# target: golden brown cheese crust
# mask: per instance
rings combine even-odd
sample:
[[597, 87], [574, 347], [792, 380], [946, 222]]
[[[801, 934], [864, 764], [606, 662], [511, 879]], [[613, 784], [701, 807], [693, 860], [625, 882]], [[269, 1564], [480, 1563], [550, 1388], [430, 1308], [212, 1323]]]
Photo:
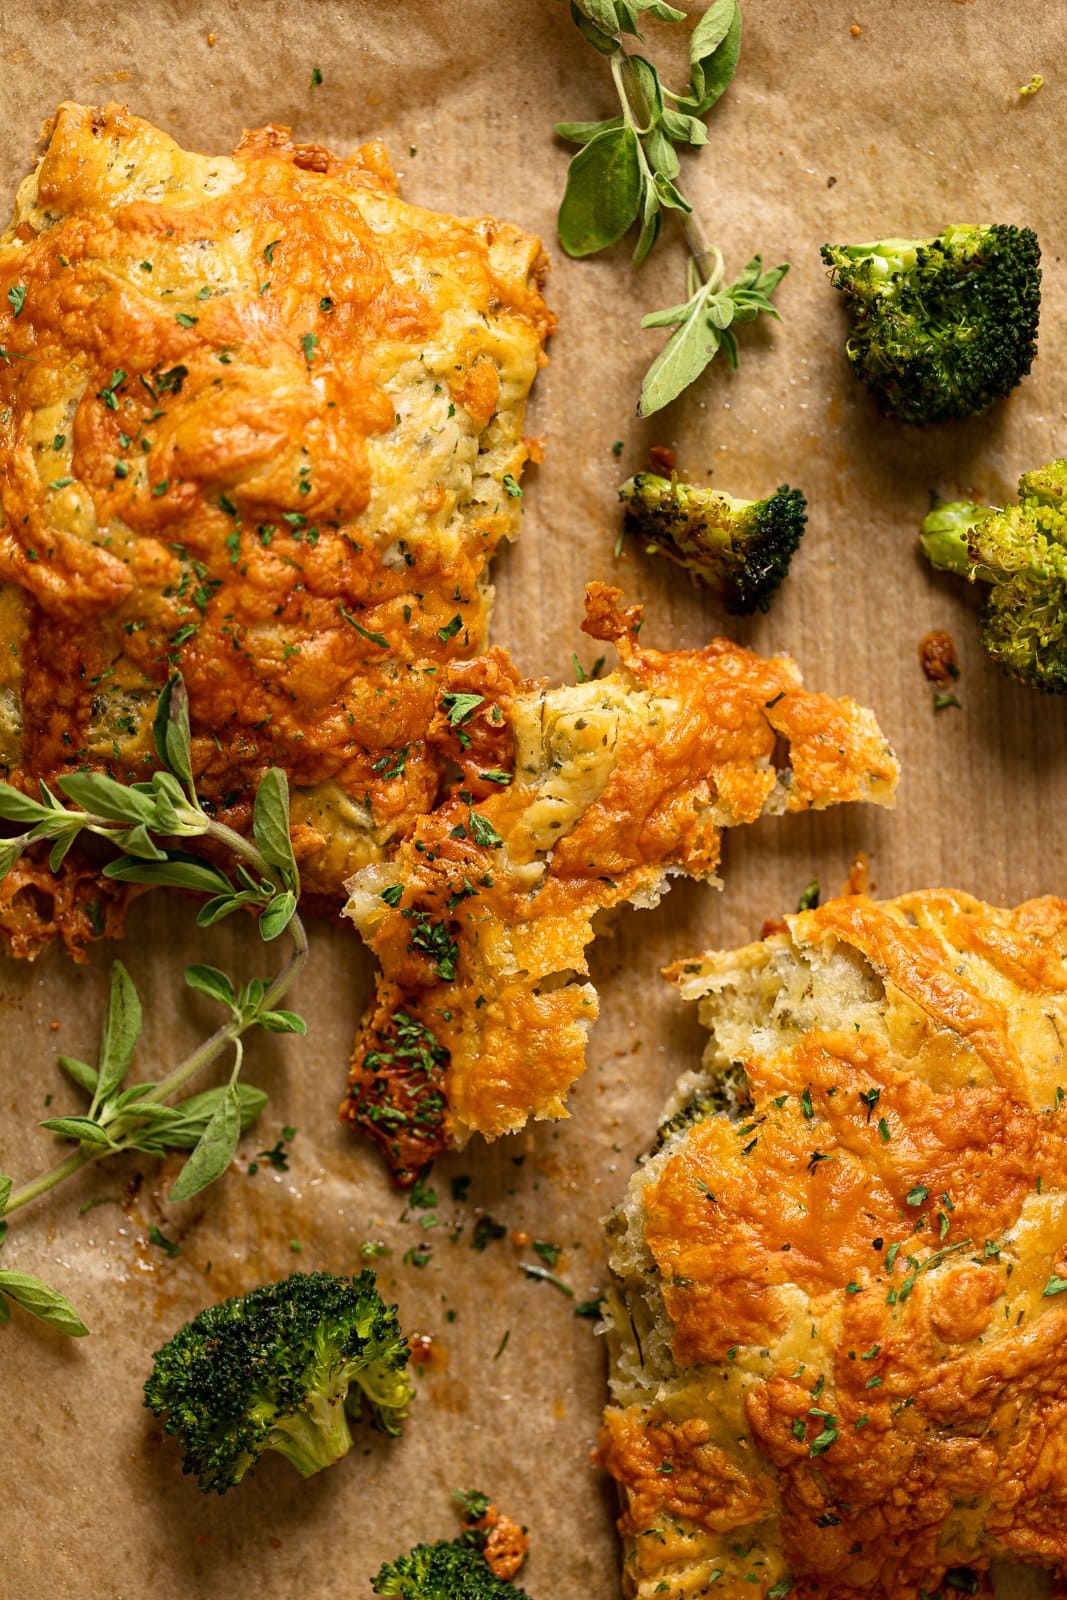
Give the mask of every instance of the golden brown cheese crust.
[[[638, 648], [639, 608], [621, 609], [618, 592], [591, 585], [586, 627], [599, 638], [616, 640], [624, 667], [608, 678], [546, 693], [536, 685], [480, 678], [485, 700], [458, 727], [467, 737], [465, 789], [418, 823], [388, 867], [370, 867], [352, 879], [349, 910], [381, 962], [376, 999], [355, 1047], [349, 1093], [341, 1114], [376, 1137], [406, 1182], [441, 1148], [477, 1132], [490, 1138], [521, 1127], [529, 1117], [565, 1116], [564, 1096], [584, 1068], [586, 1035], [598, 1008], [593, 987], [582, 981], [596, 912], [628, 902], [653, 903], [671, 872], [710, 878], [718, 865], [722, 827], [753, 821], [766, 811], [890, 797], [898, 769], [872, 715], [853, 703], [804, 691], [795, 666], [786, 659], [764, 660], [721, 638], [699, 651], [666, 653]], [[397, 1045], [397, 1014], [426, 1030], [438, 1053], [431, 1073]], [[514, 780], [502, 787], [469, 758], [474, 751], [498, 769], [510, 752]], [[788, 743], [791, 771], [783, 777], [771, 760], [779, 737]]]
[[[607, 1412], [599, 1457], [623, 1488], [627, 1578], [632, 1594], [866, 1596], [911, 1600], [938, 1592], [948, 1570], [1017, 1559], [1067, 1573], [1067, 900], [1042, 899], [1006, 912], [944, 890], [877, 905], [860, 894], [789, 919], [789, 931], [741, 951], [678, 964], [668, 972], [714, 1030], [709, 1075], [740, 1058], [751, 1094], [739, 1124], [713, 1114], [674, 1136], [634, 1179], [629, 1200], [612, 1224], [621, 1289], [612, 1317], [617, 1405]], [[642, 1366], [625, 1311], [645, 1326]]]
[[0, 618], [8, 644], [0, 670], [0, 769], [23, 786], [89, 763], [130, 781], [151, 764], [150, 712], [163, 681], [178, 667], [189, 689], [200, 791], [239, 826], [246, 822], [256, 781], [269, 763], [288, 771], [307, 888], [331, 893], [434, 802], [441, 768], [425, 737], [437, 698], [433, 671], [484, 646], [491, 595], [485, 576], [498, 542], [518, 532], [525, 400], [553, 321], [539, 292], [544, 263], [536, 240], [506, 224], [434, 214], [403, 203], [380, 145], [340, 158], [270, 127], [246, 135], [232, 158], [196, 156], [118, 105], [101, 110], [61, 106], [42, 163], [20, 188], [13, 222], [0, 241]]

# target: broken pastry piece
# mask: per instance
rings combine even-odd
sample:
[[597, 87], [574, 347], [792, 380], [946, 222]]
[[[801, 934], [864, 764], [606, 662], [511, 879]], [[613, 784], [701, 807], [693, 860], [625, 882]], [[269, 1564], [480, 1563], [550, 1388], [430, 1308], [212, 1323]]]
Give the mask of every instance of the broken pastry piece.
[[991, 1561], [1018, 1561], [1067, 1575], [1067, 900], [1038, 899], [1006, 912], [952, 891], [925, 891], [879, 905], [861, 894], [788, 919], [788, 929], [747, 948], [679, 963], [667, 972], [713, 1032], [702, 1070], [682, 1078], [657, 1150], [638, 1171], [608, 1227], [616, 1285], [607, 1309], [613, 1400], [606, 1413], [598, 1458], [620, 1484], [627, 1595], [905, 1600], [982, 1591]]
[[452, 742], [463, 776], [450, 799], [416, 824], [393, 859], [355, 874], [347, 910], [382, 963], [374, 1003], [357, 1040], [343, 1115], [380, 1144], [400, 1182], [409, 1182], [442, 1149], [478, 1133], [489, 1139], [522, 1127], [529, 1117], [563, 1117], [566, 1093], [584, 1068], [586, 1035], [597, 1014], [597, 995], [584, 976], [596, 913], [625, 903], [653, 905], [674, 873], [716, 881], [722, 829], [775, 813], [861, 800], [891, 804], [898, 765], [872, 714], [853, 702], [806, 691], [788, 658], [762, 659], [722, 638], [694, 652], [663, 652], [639, 647], [640, 607], [622, 608], [619, 591], [594, 583], [587, 592], [585, 631], [617, 645], [622, 665], [605, 678], [550, 690], [518, 679], [499, 656], [456, 667], [443, 695], [436, 735]]
[[509, 224], [437, 214], [403, 203], [380, 144], [340, 157], [271, 126], [246, 134], [232, 157], [196, 155], [122, 107], [60, 106], [41, 163], [19, 188], [13, 221], [0, 239], [0, 631], [0, 774], [28, 790], [86, 765], [137, 781], [155, 764], [150, 725], [160, 688], [176, 668], [189, 688], [196, 787], [223, 818], [244, 827], [257, 781], [272, 763], [288, 772], [296, 848], [306, 889], [339, 898], [344, 878], [380, 853], [436, 800], [441, 773], [424, 737], [436, 703], [435, 670], [484, 646], [492, 594], [487, 571], [497, 545], [520, 528], [524, 406], [553, 320], [539, 292], [545, 266], [538, 241]]

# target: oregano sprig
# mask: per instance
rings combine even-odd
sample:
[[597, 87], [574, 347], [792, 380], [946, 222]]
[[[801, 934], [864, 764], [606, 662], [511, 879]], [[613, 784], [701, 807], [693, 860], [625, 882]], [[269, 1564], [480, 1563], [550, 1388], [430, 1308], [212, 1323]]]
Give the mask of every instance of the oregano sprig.
[[621, 114], [600, 122], [558, 123], [556, 133], [581, 147], [571, 161], [558, 219], [559, 238], [567, 254], [581, 258], [606, 248], [637, 227], [633, 265], [643, 262], [658, 238], [664, 211], [679, 214], [690, 252], [685, 302], [646, 315], [641, 326], [676, 329], [646, 374], [637, 411], [646, 417], [661, 409], [698, 378], [721, 348], [734, 369], [739, 361], [735, 327], [764, 313], [779, 317], [770, 299], [788, 269], [785, 264], [764, 273], [760, 255], [752, 258], [737, 279], [727, 284], [722, 253], [710, 244], [680, 184], [679, 146], [701, 147], [709, 141], [704, 119], [732, 80], [740, 55], [741, 15], [738, 0], [711, 0], [689, 38], [689, 91], [678, 96], [666, 87], [653, 61], [627, 49], [625, 38], [643, 39], [638, 26], [643, 13], [669, 24], [686, 21], [686, 13], [660, 0], [569, 0], [571, 18], [585, 38], [609, 60]]
[[[54, 870], [83, 832], [103, 837], [123, 851], [103, 872], [120, 881], [177, 887], [209, 896], [197, 917], [205, 928], [244, 907], [258, 911], [258, 929], [265, 943], [288, 931], [291, 947], [288, 961], [273, 979], [255, 978], [238, 987], [218, 968], [195, 963], [184, 973], [187, 987], [223, 1005], [228, 1015], [208, 1038], [160, 1080], [127, 1083], [142, 1028], [142, 1008], [133, 980], [121, 962], [115, 962], [96, 1064], [60, 1055], [59, 1065], [89, 1102], [70, 1114], [48, 1118], [40, 1125], [76, 1147], [59, 1163], [16, 1188], [11, 1178], [0, 1174], [0, 1245], [6, 1236], [9, 1218], [91, 1163], [132, 1150], [156, 1157], [178, 1149], [190, 1152], [167, 1198], [173, 1202], [190, 1198], [227, 1171], [241, 1135], [267, 1103], [264, 1092], [240, 1080], [245, 1033], [256, 1027], [275, 1033], [306, 1033], [304, 1019], [279, 1004], [307, 958], [307, 936], [297, 911], [299, 876], [290, 838], [288, 785], [283, 771], [266, 770], [255, 797], [251, 840], [217, 821], [202, 807], [194, 783], [187, 695], [180, 676], [173, 677], [160, 696], [152, 730], [161, 767], [148, 781], [125, 785], [105, 774], [87, 771], [67, 775], [56, 782], [68, 805], [42, 783], [40, 801], [0, 782], [0, 819], [28, 825], [23, 833], [0, 841], [0, 879], [28, 849], [46, 840]], [[9, 1320], [11, 1302], [62, 1332], [77, 1336], [89, 1331], [64, 1295], [29, 1274], [0, 1271], [0, 1324]], [[186, 1087], [219, 1057], [233, 1051], [228, 1082], [183, 1098]], [[233, 861], [229, 870], [184, 851], [174, 840], [209, 839]]]

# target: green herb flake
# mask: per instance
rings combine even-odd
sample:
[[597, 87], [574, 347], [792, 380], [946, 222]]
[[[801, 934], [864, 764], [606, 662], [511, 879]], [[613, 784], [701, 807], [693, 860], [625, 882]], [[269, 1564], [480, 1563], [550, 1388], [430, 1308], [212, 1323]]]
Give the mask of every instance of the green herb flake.
[[383, 649], [389, 649], [389, 640], [382, 634], [365, 629], [351, 614], [347, 612], [342, 602], [338, 601], [337, 610], [345, 622], [349, 624], [358, 634], [369, 642]]
[[182, 1247], [166, 1237], [161, 1231], [157, 1225], [153, 1224], [148, 1229], [148, 1239], [151, 1244], [163, 1250], [169, 1257], [174, 1258], [182, 1254]]
[[10, 287], [7, 293], [7, 298], [12, 308], [13, 317], [18, 317], [23, 309], [26, 297], [26, 286], [20, 283], [16, 283]]
[[489, 1244], [505, 1237], [508, 1231], [505, 1225], [498, 1222], [486, 1212], [477, 1218], [474, 1226], [471, 1243], [471, 1248], [483, 1253]]

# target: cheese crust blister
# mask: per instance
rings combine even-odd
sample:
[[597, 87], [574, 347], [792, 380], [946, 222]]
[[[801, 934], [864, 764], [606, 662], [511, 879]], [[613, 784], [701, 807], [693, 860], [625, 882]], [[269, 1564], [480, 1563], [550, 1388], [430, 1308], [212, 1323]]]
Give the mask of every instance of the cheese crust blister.
[[[597, 914], [626, 903], [654, 905], [674, 873], [715, 881], [723, 829], [775, 813], [859, 800], [891, 804], [898, 764], [872, 714], [854, 702], [806, 691], [791, 660], [761, 658], [722, 638], [697, 651], [660, 652], [639, 647], [640, 607], [622, 608], [619, 592], [594, 583], [588, 587], [586, 631], [617, 644], [622, 666], [607, 677], [552, 690], [519, 680], [501, 661], [458, 667], [442, 702], [441, 737], [451, 734], [463, 776], [451, 800], [417, 823], [391, 862], [355, 874], [348, 910], [381, 962], [376, 997], [356, 1043], [344, 1115], [378, 1141], [402, 1181], [408, 1181], [444, 1146], [519, 1130], [530, 1117], [563, 1117], [566, 1093], [585, 1067], [585, 1038], [598, 1010], [585, 959]], [[787, 766], [774, 765], [779, 744], [788, 748]]]
[[981, 1588], [991, 1560], [1022, 1561], [1067, 1574], [1067, 900], [1047, 898], [1004, 912], [952, 891], [929, 891], [882, 904], [855, 895], [788, 919], [788, 930], [741, 950], [678, 963], [667, 972], [713, 1032], [702, 1070], [682, 1078], [657, 1150], [634, 1175], [627, 1197], [608, 1223], [615, 1283], [607, 1315], [614, 1401], [606, 1413], [598, 1457], [620, 1484], [627, 1592], [637, 1595], [902, 1599]]
[[553, 321], [539, 292], [545, 264], [536, 238], [491, 219], [460, 220], [403, 203], [380, 144], [341, 158], [272, 126], [246, 134], [232, 157], [198, 156], [120, 107], [61, 106], [39, 168], [20, 186], [13, 221], [0, 240], [0, 621], [7, 645], [0, 663], [0, 771], [22, 786], [89, 764], [131, 782], [152, 765], [151, 716], [162, 683], [178, 668], [189, 687], [197, 787], [223, 816], [243, 827], [258, 778], [270, 763], [289, 773], [296, 846], [307, 888], [334, 895], [354, 868], [377, 858], [435, 798], [441, 774], [423, 739], [436, 702], [435, 671], [484, 647], [491, 599], [487, 568], [498, 543], [519, 531], [525, 402]]

